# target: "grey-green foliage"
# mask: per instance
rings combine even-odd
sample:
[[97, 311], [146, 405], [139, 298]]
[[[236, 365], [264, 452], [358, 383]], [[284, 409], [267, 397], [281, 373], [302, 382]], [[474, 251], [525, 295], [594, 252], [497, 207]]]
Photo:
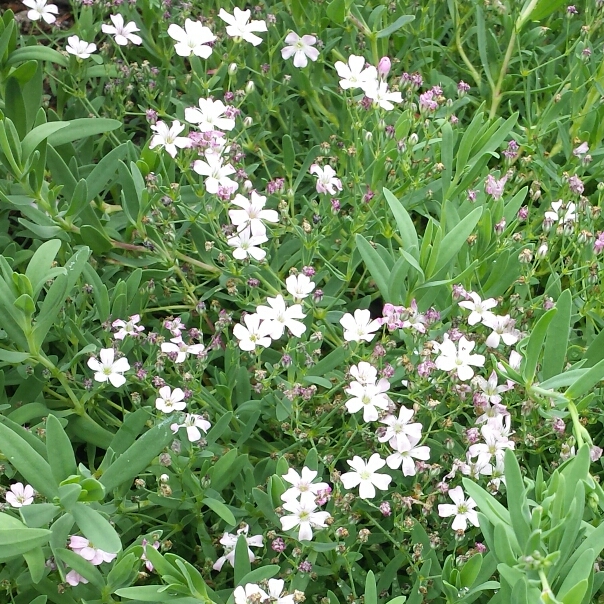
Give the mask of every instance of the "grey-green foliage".
[[590, 454], [588, 445], [583, 445], [575, 456], [566, 462], [545, 481], [540, 468], [534, 481], [523, 477], [514, 452], [508, 448], [505, 455], [505, 474], [507, 493], [507, 507], [471, 480], [464, 479], [464, 487], [478, 505], [480, 527], [490, 552], [496, 557], [500, 588], [490, 601], [494, 604], [589, 604], [604, 581], [604, 572], [595, 572], [594, 564], [604, 547], [604, 524], [596, 525], [597, 516], [592, 513], [595, 508], [604, 506], [603, 491], [589, 474]]

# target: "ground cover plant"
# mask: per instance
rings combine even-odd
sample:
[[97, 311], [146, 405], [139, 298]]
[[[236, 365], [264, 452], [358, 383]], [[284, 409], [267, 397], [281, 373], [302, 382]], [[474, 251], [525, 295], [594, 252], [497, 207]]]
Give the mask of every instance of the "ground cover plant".
[[604, 316], [602, 300], [604, 120], [603, 1], [589, 0], [571, 7], [557, 0], [477, 0], [269, 2], [248, 5], [225, 1], [29, 0], [7, 4], [0, 19], [0, 500], [0, 601], [14, 604], [144, 602], [243, 604], [530, 603], [587, 604], [602, 601], [604, 533], [602, 382], [604, 375]]

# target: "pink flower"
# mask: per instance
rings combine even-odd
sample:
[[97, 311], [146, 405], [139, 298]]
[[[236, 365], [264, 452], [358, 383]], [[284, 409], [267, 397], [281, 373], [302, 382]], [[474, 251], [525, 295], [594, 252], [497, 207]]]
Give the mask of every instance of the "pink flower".
[[11, 485], [10, 490], [6, 492], [5, 496], [6, 502], [10, 504], [12, 507], [17, 508], [32, 504], [34, 500], [35, 490], [29, 485], [24, 485], [20, 481]]
[[497, 181], [490, 173], [487, 177], [485, 184], [485, 189], [486, 193], [492, 196], [495, 201], [499, 200], [503, 195], [504, 187], [506, 183], [508, 178], [507, 174]]
[[118, 554], [109, 553], [94, 547], [88, 539], [80, 536], [72, 535], [70, 538], [69, 548], [89, 562], [94, 565], [99, 565], [104, 562], [110, 562], [116, 558]]
[[143, 548], [143, 552], [141, 556], [141, 560], [145, 561], [145, 565], [148, 571], [152, 572], [154, 568], [152, 563], [147, 559], [145, 552], [145, 546], [149, 545], [158, 551], [160, 545], [159, 541], [155, 541], [152, 545], [151, 543], [145, 539], [143, 539], [141, 544]]
[[70, 585], [76, 587], [79, 583], [86, 584], [90, 582], [74, 570], [70, 570], [66, 575], [66, 582]]
[[136, 314], [136, 315], [131, 316], [127, 322], [120, 319], [113, 321], [112, 326], [114, 328], [120, 328], [119, 331], [114, 334], [114, 338], [118, 340], [123, 340], [128, 335], [137, 336], [140, 332], [144, 331], [145, 327], [136, 324], [140, 321], [140, 315]]

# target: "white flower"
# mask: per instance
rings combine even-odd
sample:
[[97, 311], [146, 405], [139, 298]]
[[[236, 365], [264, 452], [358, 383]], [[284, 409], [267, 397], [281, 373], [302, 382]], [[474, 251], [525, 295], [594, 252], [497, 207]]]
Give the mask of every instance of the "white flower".
[[484, 355], [474, 355], [470, 354], [476, 343], [468, 340], [463, 335], [459, 341], [459, 351], [454, 342], [445, 334], [444, 340], [439, 346], [440, 356], [435, 360], [435, 364], [438, 369], [446, 371], [451, 371], [455, 370], [459, 379], [463, 381], [473, 378], [474, 372], [470, 365], [484, 367], [485, 359]]
[[340, 323], [344, 329], [343, 337], [347, 341], [359, 341], [364, 340], [368, 342], [372, 341], [375, 336], [375, 332], [379, 330], [381, 326], [378, 320], [371, 320], [371, 315], [369, 309], [358, 309], [354, 311], [354, 315], [347, 313], [340, 319]]
[[318, 476], [318, 472], [311, 470], [306, 466], [302, 468], [301, 474], [290, 468], [286, 474], [282, 475], [283, 479], [293, 485], [281, 495], [281, 499], [286, 502], [305, 498], [309, 498], [313, 503], [320, 491], [324, 491], [328, 489], [329, 485], [323, 482], [315, 483], [311, 482]]
[[362, 361], [357, 365], [350, 366], [349, 372], [356, 380], [358, 382], [363, 385], [375, 384], [377, 380], [377, 369], [368, 362]]
[[459, 302], [459, 306], [471, 311], [467, 321], [469, 325], [472, 326], [480, 322], [484, 322], [488, 318], [492, 317], [493, 313], [489, 311], [497, 305], [497, 301], [492, 298], [487, 299], [483, 301], [477, 293], [473, 292], [469, 292], [469, 295], [472, 299], [472, 301], [463, 301]]
[[246, 314], [243, 318], [244, 325], [240, 323], [234, 326], [233, 333], [239, 341], [238, 344], [241, 350], [247, 351], [251, 351], [255, 350], [256, 346], [269, 347], [271, 344], [271, 339], [268, 335], [272, 328], [267, 322], [262, 321], [256, 313], [251, 314]]
[[120, 319], [113, 321], [112, 326], [114, 328], [120, 328], [119, 331], [114, 334], [114, 339], [123, 340], [127, 335], [136, 336], [145, 329], [143, 325], [136, 325], [140, 320], [140, 315], [137, 314], [130, 317], [128, 321], [126, 322]]
[[251, 14], [250, 9], [243, 11], [235, 6], [233, 16], [221, 9], [218, 15], [221, 19], [227, 23], [226, 32], [230, 37], [237, 38], [241, 38], [256, 46], [262, 42], [263, 39], [251, 32], [264, 32], [268, 30], [265, 21], [259, 20], [249, 21]]
[[84, 40], [82, 40], [77, 36], [73, 35], [73, 36], [68, 37], [68, 44], [66, 47], [66, 51], [71, 54], [72, 54], [81, 59], [85, 59], [90, 57], [92, 53], [96, 52], [97, 46], [93, 43], [89, 43]]
[[363, 419], [365, 422], [378, 420], [379, 415], [378, 408], [383, 410], [388, 408], [390, 400], [388, 396], [384, 394], [389, 388], [390, 385], [387, 379], [380, 379], [377, 384], [360, 384], [359, 382], [353, 381], [345, 391], [353, 397], [346, 402], [346, 407], [349, 413], [355, 413], [363, 408]]
[[241, 231], [250, 226], [252, 235], [262, 236], [266, 236], [266, 230], [263, 221], [277, 223], [279, 218], [278, 213], [274, 210], [264, 209], [266, 202], [266, 197], [258, 194], [256, 191], [251, 191], [251, 199], [248, 199], [241, 194], [237, 194], [231, 203], [241, 208], [240, 210], [229, 210], [229, 216], [233, 224], [238, 227], [237, 231]]
[[294, 594], [284, 595], [284, 583], [285, 583], [283, 579], [268, 579], [268, 591], [270, 599], [277, 604], [295, 604]]
[[256, 584], [247, 583], [245, 587], [241, 586], [236, 587], [233, 594], [235, 604], [256, 604], [267, 601], [270, 597]]
[[171, 157], [176, 157], [177, 152], [177, 148], [187, 148], [191, 146], [191, 140], [187, 137], [181, 137], [177, 136], [184, 130], [185, 125], [180, 123], [178, 120], [174, 121], [170, 127], [164, 122], [160, 120], [150, 128], [156, 133], [152, 138], [149, 145], [150, 150], [160, 145], [168, 152]]
[[[237, 530], [236, 534], [232, 534], [225, 532], [220, 540], [221, 545], [225, 547], [225, 554], [217, 560], [213, 567], [215, 570], [220, 571], [227, 560], [234, 568], [235, 550], [240, 535], [243, 535], [248, 546], [248, 556], [250, 562], [254, 562], [256, 558], [250, 547], [263, 547], [263, 539], [262, 535], [252, 536], [248, 537], [249, 528], [248, 524], [244, 524]], [[253, 584], [248, 584], [245, 591], [248, 592], [248, 587]], [[263, 591], [264, 597], [268, 597]]]
[[339, 83], [340, 87], [345, 90], [360, 87], [373, 86], [377, 85], [378, 77], [377, 70], [374, 66], [365, 67], [365, 58], [361, 56], [350, 55], [346, 64], [341, 61], [337, 61], [334, 66], [340, 78], [342, 78]]
[[266, 252], [257, 246], [268, 241], [267, 237], [260, 235], [251, 235], [251, 228], [247, 228], [227, 240], [229, 246], [236, 248], [233, 252], [234, 259], [242, 260], [250, 256], [259, 261], [263, 259], [266, 255]]
[[181, 336], [171, 338], [170, 342], [161, 344], [161, 350], [165, 353], [177, 353], [177, 358], [173, 361], [176, 363], [182, 363], [186, 358], [187, 354], [198, 355], [204, 350], [203, 344], [188, 345], [183, 341]]
[[224, 117], [227, 107], [221, 100], [216, 100], [200, 98], [198, 101], [199, 109], [195, 107], [189, 107], [185, 109], [185, 119], [189, 122], [197, 124], [201, 132], [210, 132], [216, 130], [232, 131], [235, 126], [234, 118]]
[[133, 20], [124, 25], [124, 20], [122, 14], [111, 15], [110, 18], [114, 25], [103, 24], [101, 28], [104, 33], [113, 35], [116, 43], [121, 46], [127, 45], [129, 41], [136, 45], [142, 44], [142, 38], [133, 32], [140, 31]]
[[125, 357], [120, 358], [114, 361], [115, 357], [115, 351], [112, 347], [107, 349], [101, 349], [99, 354], [100, 361], [93, 357], [89, 358], [87, 364], [89, 368], [95, 371], [94, 379], [99, 382], [104, 382], [109, 381], [115, 387], [119, 387], [126, 383], [126, 379], [122, 374], [130, 369], [130, 365]]
[[166, 413], [170, 413], [174, 411], [183, 411], [186, 407], [186, 403], [184, 400], [185, 395], [183, 390], [180, 388], [176, 388], [172, 391], [171, 387], [166, 385], [159, 389], [159, 397], [156, 398], [155, 405], [158, 410]]
[[487, 317], [483, 320], [484, 325], [492, 329], [492, 333], [486, 339], [485, 343], [488, 347], [496, 348], [500, 345], [501, 339], [507, 345], [509, 346], [517, 343], [521, 335], [519, 331], [514, 328], [515, 320], [511, 319], [509, 315], [500, 316], [496, 315], [492, 315], [491, 317]]
[[308, 35], [298, 36], [298, 34], [291, 32], [286, 36], [285, 41], [289, 46], [286, 46], [281, 50], [282, 58], [286, 60], [294, 56], [293, 63], [295, 67], [300, 68], [306, 67], [309, 59], [316, 61], [319, 55], [319, 51], [314, 46], [317, 41], [316, 36]]
[[392, 102], [401, 103], [403, 99], [400, 92], [392, 92], [388, 90], [387, 82], [382, 81], [370, 84], [364, 87], [365, 95], [372, 100], [383, 109], [390, 110], [394, 109], [394, 106]]
[[562, 200], [551, 203], [551, 210], [546, 212], [545, 213], [545, 218], [563, 224], [571, 223], [576, 221], [576, 205], [573, 203], [564, 204]]
[[196, 414], [188, 414], [187, 412], [182, 424], [175, 423], [171, 424], [171, 429], [174, 434], [181, 428], [186, 428], [187, 433], [187, 437], [190, 442], [198, 442], [201, 438], [201, 434], [200, 430], [206, 433], [212, 425], [200, 415]]
[[10, 490], [6, 492], [5, 497], [6, 502], [15, 508], [31, 505], [34, 500], [35, 490], [29, 485], [24, 485], [20, 482], [10, 485]]
[[378, 474], [377, 470], [383, 468], [386, 462], [382, 459], [378, 453], [374, 453], [366, 463], [360, 456], [355, 456], [347, 462], [355, 471], [342, 474], [340, 478], [344, 488], [349, 489], [359, 486], [359, 496], [364, 499], [371, 499], [375, 497], [376, 493], [375, 487], [381, 490], [386, 490], [391, 482], [392, 477], [386, 474]]
[[452, 529], [456, 530], [466, 531], [468, 521], [475, 526], [479, 526], [477, 512], [473, 509], [477, 506], [472, 498], [464, 499], [464, 495], [462, 487], [458, 486], [448, 491], [448, 494], [455, 504], [439, 504], [438, 511], [440, 517], [448, 517], [455, 515], [452, 525]]
[[176, 52], [179, 56], [188, 57], [192, 54], [202, 58], [206, 59], [212, 54], [212, 47], [207, 45], [217, 39], [216, 36], [212, 34], [211, 30], [199, 21], [193, 21], [187, 17], [184, 29], [176, 24], [171, 24], [167, 31], [169, 36], [177, 42], [174, 47]]
[[33, 21], [43, 19], [46, 23], [51, 24], [57, 19], [54, 15], [58, 14], [58, 7], [54, 4], [47, 4], [47, 0], [22, 0], [23, 4], [30, 9], [27, 14], [28, 18]]
[[311, 498], [302, 497], [300, 501], [296, 500], [291, 500], [283, 504], [282, 508], [287, 511], [291, 512], [292, 515], [284, 516], [280, 518], [282, 529], [288, 531], [299, 525], [298, 540], [301, 541], [306, 540], [311, 541], [313, 534], [312, 528], [325, 528], [327, 519], [331, 516], [328, 512], [322, 511], [315, 511], [318, 507]]
[[313, 164], [310, 168], [310, 173], [316, 175], [318, 178], [316, 184], [316, 189], [318, 193], [330, 194], [331, 195], [336, 195], [336, 189], [341, 192], [343, 188], [340, 178], [335, 177], [336, 173], [331, 166], [327, 165], [323, 168], [316, 164]]
[[283, 335], [286, 326], [295, 337], [300, 337], [306, 330], [306, 326], [299, 320], [307, 317], [302, 311], [301, 305], [297, 304], [287, 307], [283, 297], [280, 293], [275, 298], [267, 297], [268, 306], [261, 305], [257, 307], [257, 314], [263, 321], [267, 321], [271, 331], [269, 334], [272, 339], [278, 339]]
[[414, 476], [416, 473], [416, 468], [414, 458], [425, 461], [429, 459], [430, 455], [430, 448], [427, 446], [417, 446], [420, 439], [414, 436], [409, 436], [406, 442], [399, 442], [395, 448], [395, 452], [387, 457], [386, 462], [391, 469], [397, 469], [402, 463], [402, 471], [404, 476]]
[[315, 288], [315, 285], [310, 278], [302, 273], [295, 275], [290, 275], [285, 282], [287, 291], [293, 296], [295, 301], [300, 301], [310, 295]]
[[[472, 458], [477, 457], [477, 465], [483, 465], [491, 462], [491, 458], [495, 457], [496, 460], [503, 459], [505, 453], [505, 449], [509, 448], [514, 449], [514, 442], [510, 440], [508, 434], [503, 433], [491, 424], [487, 423], [481, 427], [481, 433], [485, 442], [471, 445], [468, 450], [468, 455]], [[498, 421], [503, 421], [503, 417]]]
[[378, 438], [379, 442], [388, 442], [393, 449], [398, 450], [404, 447], [408, 447], [410, 439], [415, 439], [415, 443], [420, 441], [421, 437], [422, 424], [417, 422], [413, 423], [409, 423], [414, 414], [413, 410], [402, 406], [399, 411], [399, 416], [390, 415], [380, 420], [380, 423], [385, 424], [387, 427], [383, 435]]
[[494, 405], [498, 404], [502, 401], [501, 393], [510, 390], [512, 386], [504, 385], [498, 385], [497, 372], [493, 371], [489, 377], [488, 381], [480, 376], [476, 376], [473, 380], [480, 388], [486, 401]]
[[205, 153], [206, 161], [196, 160], [193, 165], [193, 170], [200, 175], [205, 176], [204, 186], [207, 192], [212, 194], [216, 194], [220, 186], [233, 192], [237, 190], [238, 186], [237, 182], [228, 177], [236, 172], [235, 168], [230, 164], [223, 165], [223, 158], [214, 153]]

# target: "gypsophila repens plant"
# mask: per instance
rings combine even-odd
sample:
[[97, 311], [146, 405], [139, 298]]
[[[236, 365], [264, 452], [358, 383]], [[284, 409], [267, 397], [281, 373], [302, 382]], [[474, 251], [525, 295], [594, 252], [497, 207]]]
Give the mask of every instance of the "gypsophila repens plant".
[[0, 601], [12, 604], [165, 602], [185, 604], [594, 604], [604, 601], [603, 443], [604, 315], [602, 287], [604, 260], [604, 1], [588, 0], [571, 6], [557, 0], [303, 1], [25, 0], [3, 3], [0, 24]]

